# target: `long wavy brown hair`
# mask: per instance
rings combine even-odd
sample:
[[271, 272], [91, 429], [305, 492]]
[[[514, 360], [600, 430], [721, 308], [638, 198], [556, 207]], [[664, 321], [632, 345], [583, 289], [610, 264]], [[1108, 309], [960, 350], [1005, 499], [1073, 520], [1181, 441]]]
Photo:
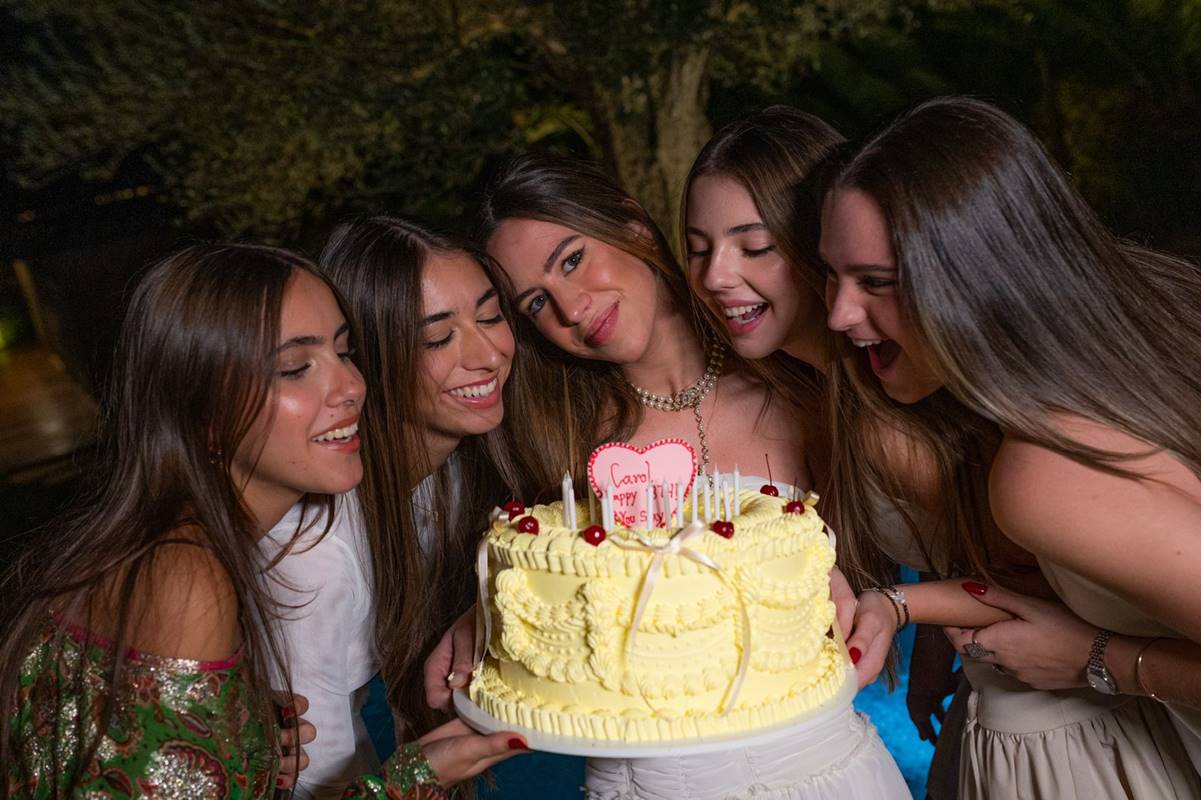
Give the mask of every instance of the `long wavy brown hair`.
[[[832, 189], [853, 188], [866, 192], [879, 204], [889, 228], [899, 273], [899, 300], [904, 314], [939, 370], [946, 389], [900, 413], [937, 454], [943, 541], [953, 550], [958, 539], [970, 568], [987, 574], [995, 565], [990, 556], [990, 521], [983, 483], [1001, 434], [1032, 441], [1094, 468], [1125, 475], [1131, 455], [1091, 448], [1062, 434], [1054, 420], [1063, 413], [1079, 415], [1148, 443], [1148, 450], [1166, 450], [1198, 475], [1201, 470], [1201, 380], [1195, 366], [1201, 358], [1201, 271], [1196, 264], [1116, 239], [1101, 223], [1030, 132], [998, 108], [973, 98], [951, 97], [928, 101], [901, 115], [865, 142], [832, 176]], [[859, 369], [856, 382], [863, 403], [895, 414], [896, 404], [883, 402], [874, 380]]]
[[[605, 441], [625, 441], [642, 420], [642, 408], [618, 364], [575, 357], [547, 342], [524, 315], [517, 314], [515, 322], [521, 371], [509, 380], [516, 413], [506, 415], [505, 425], [512, 439], [513, 457], [521, 478], [519, 488], [528, 502], [553, 499], [565, 471], [571, 474], [576, 485], [584, 485], [588, 455]], [[542, 154], [527, 154], [512, 161], [490, 185], [479, 210], [475, 241], [486, 243], [501, 223], [508, 219], [530, 219], [558, 224], [613, 246], [641, 260], [663, 286], [671, 305], [689, 317], [699, 342], [710, 341], [704, 324], [696, 314], [684, 274], [661, 231], [638, 202], [591, 162]], [[498, 264], [491, 262], [492, 278], [511, 298], [513, 285]], [[726, 359], [727, 371], [746, 368], [743, 360], [730, 353]]]
[[[486, 258], [476, 248], [401, 219], [377, 215], [336, 227], [320, 258], [321, 269], [342, 289], [356, 319], [358, 352], [356, 360], [370, 389], [362, 411], [364, 477], [359, 492], [373, 562], [376, 636], [389, 703], [408, 732], [421, 734], [441, 720], [425, 703], [422, 662], [445, 629], [473, 602], [476, 593], [472, 567], [480, 534], [487, 527], [489, 510], [511, 495], [508, 450], [501, 431], [464, 438], [446, 464], [431, 464], [425, 445], [423, 419], [413, 387], [421, 383], [423, 297], [422, 282], [429, 277], [432, 255], [468, 254], [482, 265]], [[427, 475], [432, 483], [431, 508], [417, 509], [414, 491]], [[509, 307], [502, 294], [501, 312], [510, 319]], [[432, 521], [432, 526], [421, 530], [423, 521]]]
[[[111, 631], [113, 663], [107, 677], [99, 728], [91, 728], [91, 710], [76, 707], [85, 694], [77, 681], [38, 682], [31, 703], [67, 718], [46, 722], [74, 735], [60, 736], [53, 754], [60, 768], [40, 778], [55, 797], [71, 794], [118, 709], [129, 644], [143, 619], [134, 610], [148, 607], [144, 598], [179, 587], [152, 585], [153, 565], [162, 544], [184, 543], [206, 548], [226, 572], [236, 595], [251, 705], [268, 724], [274, 716], [267, 685], [271, 673], [288, 674], [273, 626], [261, 623], [274, 617], [275, 606], [258, 581], [261, 560], [255, 543], [261, 533], [230, 472], [231, 462], [272, 390], [283, 298], [289, 281], [300, 271], [319, 276], [309, 263], [288, 251], [265, 247], [214, 244], [192, 246], [152, 267], [136, 288], [124, 319], [100, 425], [101, 453], [93, 487], [70, 512], [50, 523], [39, 546], [24, 553], [6, 572], [0, 593], [4, 626], [0, 642], [0, 764], [22, 763], [24, 755], [12, 731], [20, 668], [35, 640], [50, 623], [53, 614], [91, 630]], [[61, 630], [51, 641], [51, 658], [72, 664]], [[81, 647], [69, 673], [82, 681], [87, 655]], [[183, 529], [200, 532], [198, 537], [179, 535]]]
[[[825, 276], [818, 253], [820, 230], [820, 188], [814, 179], [819, 166], [845, 138], [817, 116], [779, 104], [748, 115], [721, 128], [699, 152], [683, 185], [679, 231], [681, 249], [687, 250], [685, 232], [688, 195], [694, 181], [701, 176], [724, 176], [737, 182], [748, 192], [778, 251], [796, 275], [800, 290], [809, 294], [815, 308], [823, 311]], [[817, 490], [824, 495], [825, 464], [830, 446], [824, 431], [823, 397], [828, 355], [834, 348], [826, 335], [820, 364], [807, 364], [781, 351], [745, 364], [776, 395], [797, 408], [806, 420], [806, 458], [819, 482]], [[727, 323], [694, 294], [695, 313], [706, 321], [712, 335], [730, 344]]]

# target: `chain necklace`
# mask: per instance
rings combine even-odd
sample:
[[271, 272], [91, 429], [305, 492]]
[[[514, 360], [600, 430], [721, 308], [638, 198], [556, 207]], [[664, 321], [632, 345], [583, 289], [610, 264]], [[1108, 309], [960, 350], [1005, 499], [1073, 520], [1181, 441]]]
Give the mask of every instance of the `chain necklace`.
[[701, 462], [698, 466], [698, 474], [705, 474], [709, 468], [710, 457], [706, 434], [701, 413], [701, 404], [716, 384], [724, 361], [725, 349], [720, 343], [715, 343], [710, 349], [706, 368], [702, 376], [691, 385], [673, 394], [663, 395], [654, 393], [629, 382], [639, 400], [644, 406], [658, 410], [674, 412], [691, 408], [695, 419], [701, 451]]

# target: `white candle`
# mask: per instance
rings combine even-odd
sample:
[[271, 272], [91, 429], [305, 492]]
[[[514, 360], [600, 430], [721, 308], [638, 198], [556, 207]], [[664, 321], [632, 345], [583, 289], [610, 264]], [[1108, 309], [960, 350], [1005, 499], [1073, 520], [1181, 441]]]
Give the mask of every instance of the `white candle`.
[[561, 483], [562, 512], [565, 526], [571, 527], [570, 514], [571, 480], [569, 474], [565, 473]]
[[676, 509], [677, 507], [677, 526], [682, 528], [685, 524], [685, 509], [684, 505], [685, 491], [685, 484], [681, 481], [677, 486]]
[[644, 506], [646, 513], [646, 523], [645, 530], [650, 531], [653, 527], [653, 498], [652, 485], [648, 482], [644, 491]]
[[663, 528], [670, 528], [672, 523], [671, 516], [671, 500], [669, 492], [669, 482], [664, 479], [661, 483], [661, 498], [663, 513]]
[[741, 482], [740, 473], [736, 464], [736, 467], [734, 473], [734, 514], [738, 516], [741, 512]]
[[699, 477], [694, 477], [693, 479], [691, 495], [691, 518], [690, 522], [696, 522], [698, 517], [697, 508], [697, 500], [700, 489], [699, 482]]
[[711, 482], [707, 476], [704, 482], [704, 520], [707, 524], [713, 520], [713, 512], [711, 490]]
[[602, 499], [603, 512], [603, 522], [606, 532], [611, 531], [615, 526], [615, 519], [614, 500], [612, 492], [612, 484], [608, 484], [605, 489], [605, 493]]

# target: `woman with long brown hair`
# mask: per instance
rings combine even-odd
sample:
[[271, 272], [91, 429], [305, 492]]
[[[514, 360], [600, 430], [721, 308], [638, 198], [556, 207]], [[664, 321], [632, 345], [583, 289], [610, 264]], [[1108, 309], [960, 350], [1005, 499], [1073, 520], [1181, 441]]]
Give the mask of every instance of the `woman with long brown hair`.
[[[929, 535], [929, 523], [911, 526], [882, 492], [863, 519], [839, 514], [839, 487], [830, 474], [832, 416], [840, 416], [830, 402], [830, 384], [838, 385], [843, 368], [826, 322], [825, 275], [818, 252], [820, 228], [820, 169], [845, 144], [842, 136], [819, 117], [785, 106], [774, 106], [742, 117], [718, 130], [696, 157], [684, 185], [682, 230], [690, 289], [703, 304], [715, 329], [775, 387], [809, 394], [814, 410], [807, 425], [809, 462], [814, 468], [824, 516], [838, 532], [838, 564], [858, 590], [895, 581], [901, 564], [929, 576], [950, 571], [947, 555]], [[936, 735], [929, 719], [943, 714], [942, 698], [954, 688], [953, 653], [939, 630], [929, 630], [915, 642], [907, 705], [921, 736], [939, 742], [926, 792], [932, 797], [955, 795], [960, 707], [943, 719], [942, 735]], [[916, 445], [894, 429], [885, 440], [893, 454]], [[838, 425], [841, 437], [868, 433], [854, 429], [852, 415], [843, 414]], [[862, 672], [861, 681], [876, 678], [878, 667]], [[862, 653], [855, 647], [850, 656], [857, 662]]]
[[[526, 156], [515, 161], [494, 183], [481, 206], [479, 237], [502, 270], [497, 280], [512, 296], [526, 380], [518, 381], [506, 427], [512, 432], [530, 498], [548, 495], [566, 471], [582, 482], [589, 452], [604, 441], [624, 441], [640, 446], [668, 436], [692, 442], [702, 471], [752, 469], [769, 456], [777, 485], [811, 486], [814, 479], [804, 457], [806, 432], [787, 399], [772, 395], [764, 382], [707, 330], [694, 312], [685, 277], [658, 228], [637, 202], [589, 163], [546, 156]], [[765, 798], [908, 797], [903, 779], [870, 725], [848, 708], [824, 730], [770, 745], [732, 750], [720, 762], [711, 756], [667, 759], [589, 759], [586, 790], [591, 797], [729, 797], [757, 791]]]
[[364, 479], [356, 492], [341, 496], [332, 525], [325, 531], [302, 504], [293, 509], [273, 532], [273, 544], [282, 550], [300, 528], [307, 531], [270, 572], [270, 590], [280, 601], [296, 607], [282, 624], [297, 689], [310, 699], [308, 718], [321, 733], [308, 750], [311, 762], [298, 784], [303, 796], [337, 797], [347, 782], [374, 762], [374, 749], [360, 715], [372, 676], [380, 671], [402, 737], [425, 731], [442, 721], [425, 705], [419, 671], [425, 656], [445, 628], [471, 604], [475, 593], [470, 571], [477, 534], [487, 524], [487, 511], [509, 494], [497, 468], [506, 468], [506, 452], [494, 432], [504, 416], [503, 392], [510, 373], [514, 345], [504, 303], [480, 265], [484, 257], [469, 246], [407, 221], [389, 217], [372, 217], [337, 226], [321, 255], [321, 270], [342, 290], [357, 322], [357, 361], [373, 390], [362, 407]]
[[[283, 737], [269, 686], [273, 673], [287, 685], [288, 667], [270, 622], [279, 610], [258, 584], [257, 540], [305, 495], [318, 502], [354, 487], [362, 476], [356, 428], [365, 386], [351, 359], [349, 324], [333, 289], [306, 261], [285, 251], [245, 245], [203, 245], [189, 248], [152, 268], [135, 292], [124, 322], [100, 437], [107, 451], [97, 490], [72, 514], [53, 523], [48, 541], [8, 574], [3, 592], [6, 626], [0, 646], [0, 760], [6, 773], [0, 791], [6, 798], [154, 794], [183, 797], [268, 797], [289, 781], [279, 776], [281, 743], [294, 770], [304, 761], [296, 746], [295, 707], [283, 709], [292, 731]], [[359, 779], [345, 789], [345, 797], [413, 796], [439, 790], [439, 768], [459, 766], [445, 745], [429, 739], [408, 746], [385, 764], [383, 776]]]
[[969, 711], [961, 773], [961, 796], [997, 798], [1042, 796], [1195, 797], [1201, 790], [1201, 602], [1194, 586], [1201, 575], [1201, 419], [1195, 399], [1201, 391], [1194, 365], [1201, 356], [1201, 270], [1194, 264], [1119, 241], [1103, 227], [1029, 132], [1002, 111], [978, 100], [933, 99], [902, 115], [860, 146], [833, 174], [823, 207], [821, 249], [829, 270], [829, 324], [862, 351], [851, 372], [865, 412], [892, 404], [945, 462], [961, 464], [961, 486], [941, 477], [932, 494], [945, 517], [961, 519], [965, 556], [986, 581], [1001, 565], [992, 531], [1032, 553], [1063, 605], [1012, 594], [991, 582], [967, 581], [956, 595], [926, 585], [861, 596], [853, 641], [888, 640], [903, 612], [915, 621], [942, 622], [964, 603], [1013, 618], [954, 634], [969, 666], [994, 679], [977, 686]]

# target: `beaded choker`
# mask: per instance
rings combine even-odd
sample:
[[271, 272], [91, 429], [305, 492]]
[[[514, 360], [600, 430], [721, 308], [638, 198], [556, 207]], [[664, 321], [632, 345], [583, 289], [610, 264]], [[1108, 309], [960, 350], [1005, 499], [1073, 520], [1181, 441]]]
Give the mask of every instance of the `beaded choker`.
[[706, 474], [710, 461], [710, 457], [704, 425], [700, 409], [701, 404], [716, 384], [724, 361], [725, 349], [721, 344], [715, 343], [710, 349], [706, 368], [702, 376], [691, 385], [672, 394], [664, 395], [654, 393], [629, 382], [639, 400], [644, 406], [659, 410], [673, 412], [692, 409], [696, 423], [701, 453], [701, 462], [698, 466], [698, 474]]

